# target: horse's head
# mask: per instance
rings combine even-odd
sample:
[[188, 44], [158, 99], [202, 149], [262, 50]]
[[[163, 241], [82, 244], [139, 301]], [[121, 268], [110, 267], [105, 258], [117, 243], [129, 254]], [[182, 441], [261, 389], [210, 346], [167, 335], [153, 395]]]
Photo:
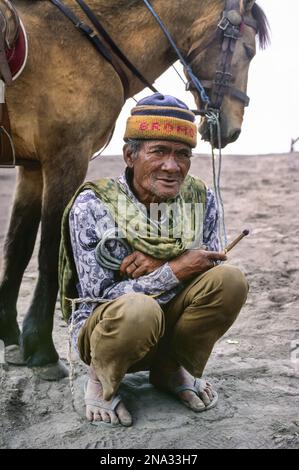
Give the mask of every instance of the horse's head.
[[[193, 73], [200, 79], [210, 99], [210, 107], [219, 111], [221, 130], [221, 146], [224, 147], [228, 144], [237, 140], [241, 132], [245, 106], [250, 102], [246, 94], [249, 68], [250, 63], [255, 54], [256, 48], [256, 36], [258, 35], [261, 47], [265, 47], [269, 39], [268, 24], [265, 14], [259, 6], [255, 4], [255, 0], [226, 0], [225, 7], [220, 19], [217, 14], [217, 25], [213, 22], [207, 28], [207, 19], [200, 19], [194, 23], [193, 32], [193, 44], [188, 56], [188, 61], [192, 68]], [[199, 129], [203, 140], [211, 141], [210, 128], [206, 117], [203, 117]], [[194, 96], [198, 109], [202, 110], [206, 105], [190, 80], [189, 85]], [[218, 148], [218, 141], [214, 132], [214, 146]]]

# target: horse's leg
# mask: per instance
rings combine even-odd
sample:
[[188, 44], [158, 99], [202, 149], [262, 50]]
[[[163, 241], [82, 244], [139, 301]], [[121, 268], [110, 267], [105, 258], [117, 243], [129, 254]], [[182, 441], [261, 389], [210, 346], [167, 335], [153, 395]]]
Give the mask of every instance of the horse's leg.
[[4, 246], [4, 251], [3, 264], [0, 285], [0, 337], [4, 342], [6, 346], [18, 344], [20, 332], [17, 321], [17, 310], [16, 305], [23, 274], [32, 255], [41, 215], [42, 183], [42, 177], [41, 170], [31, 170], [20, 167], [18, 173], [16, 191], [9, 227]]
[[[66, 205], [71, 198], [77, 188], [82, 182], [86, 174], [88, 163], [86, 156], [86, 149], [68, 149], [69, 154], [74, 158], [67, 164], [67, 156], [62, 151], [55, 153], [55, 159], [50, 159], [43, 163], [43, 177], [44, 183], [41, 222], [41, 240], [38, 260], [39, 268], [39, 275], [32, 301], [23, 324], [21, 341], [24, 358], [29, 367], [38, 367], [52, 365], [50, 368], [43, 369], [43, 378], [57, 379], [66, 374], [65, 370], [61, 369], [61, 364], [57, 363], [58, 357], [52, 338], [53, 318], [58, 288], [58, 260], [62, 214]], [[53, 364], [56, 364], [56, 370], [53, 378]], [[49, 377], [46, 376], [48, 369]]]

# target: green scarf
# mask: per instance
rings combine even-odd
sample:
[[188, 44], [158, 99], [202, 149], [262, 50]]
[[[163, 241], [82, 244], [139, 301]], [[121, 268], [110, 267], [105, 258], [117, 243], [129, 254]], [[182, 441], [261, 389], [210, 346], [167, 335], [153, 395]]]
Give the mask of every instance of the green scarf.
[[201, 239], [196, 237], [202, 233], [206, 199], [206, 186], [202, 181], [189, 175], [183, 182], [179, 195], [161, 205], [163, 216], [161, 220], [150, 218], [144, 206], [133, 201], [118, 180], [108, 179], [101, 179], [95, 182], [89, 182], [81, 185], [65, 209], [62, 220], [62, 233], [59, 258], [59, 278], [61, 305], [64, 318], [68, 320], [71, 314], [71, 304], [67, 299], [78, 298], [76, 286], [78, 280], [76, 268], [73, 256], [69, 230], [69, 214], [75, 200], [81, 192], [88, 189], [92, 190], [101, 201], [106, 204], [116, 224], [120, 235], [125, 238], [133, 250], [138, 250], [155, 258], [169, 260], [178, 256], [191, 247], [200, 245]]

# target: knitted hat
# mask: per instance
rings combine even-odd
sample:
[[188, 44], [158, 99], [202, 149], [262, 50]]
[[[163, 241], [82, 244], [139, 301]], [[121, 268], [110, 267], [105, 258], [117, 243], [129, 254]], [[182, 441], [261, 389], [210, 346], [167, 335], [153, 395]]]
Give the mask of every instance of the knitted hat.
[[139, 101], [136, 106], [131, 110], [131, 115], [128, 119], [124, 139], [126, 142], [130, 139], [155, 140], [166, 140], [177, 141], [185, 143], [193, 148], [196, 147], [197, 139], [197, 128], [194, 122], [196, 117], [183, 102], [176, 98], [171, 96], [156, 93]]

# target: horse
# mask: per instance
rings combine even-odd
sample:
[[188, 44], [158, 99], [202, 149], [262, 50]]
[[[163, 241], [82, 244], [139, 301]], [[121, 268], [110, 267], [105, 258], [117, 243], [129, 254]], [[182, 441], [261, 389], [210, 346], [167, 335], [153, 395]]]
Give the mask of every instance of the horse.
[[[4, 255], [0, 286], [0, 337], [6, 346], [20, 344], [24, 362], [28, 367], [57, 366], [57, 378], [64, 375], [52, 338], [53, 318], [58, 290], [58, 260], [61, 220], [64, 208], [77, 188], [84, 180], [91, 156], [107, 142], [126, 99], [139, 93], [145, 86], [130, 70], [126, 69], [129, 88], [126, 96], [119, 76], [109, 62], [104, 59], [49, 0], [15, 0], [15, 5], [27, 32], [29, 47], [28, 61], [23, 73], [7, 91], [7, 100], [17, 158], [27, 163], [18, 168], [16, 188], [9, 227], [4, 246]], [[151, 84], [177, 60], [176, 54], [142, 0], [89, 0], [89, 5], [105, 26], [114, 40]], [[203, 80], [213, 80], [221, 47], [218, 38], [213, 36], [225, 7], [225, 0], [181, 0], [177, 3], [170, 0], [152, 0], [151, 4], [163, 20], [182, 54], [187, 57], [193, 49], [200, 49], [192, 63], [194, 73]], [[256, 30], [245, 25], [242, 37], [237, 43], [231, 66], [234, 86], [245, 93], [247, 85], [249, 65], [256, 51]], [[42, 224], [38, 259], [38, 277], [21, 333], [17, 321], [17, 301], [22, 278], [35, 246], [39, 224]], [[237, 139], [240, 133], [244, 112], [244, 102], [226, 94], [221, 107], [221, 137], [223, 146]], [[238, 0], [240, 12], [256, 20], [259, 38], [262, 45], [267, 41], [267, 18], [255, 0]], [[205, 139], [210, 139], [207, 123], [203, 117], [201, 132]], [[73, 0], [65, 0], [79, 17], [83, 13]], [[198, 109], [202, 108], [201, 96], [192, 89]]]

